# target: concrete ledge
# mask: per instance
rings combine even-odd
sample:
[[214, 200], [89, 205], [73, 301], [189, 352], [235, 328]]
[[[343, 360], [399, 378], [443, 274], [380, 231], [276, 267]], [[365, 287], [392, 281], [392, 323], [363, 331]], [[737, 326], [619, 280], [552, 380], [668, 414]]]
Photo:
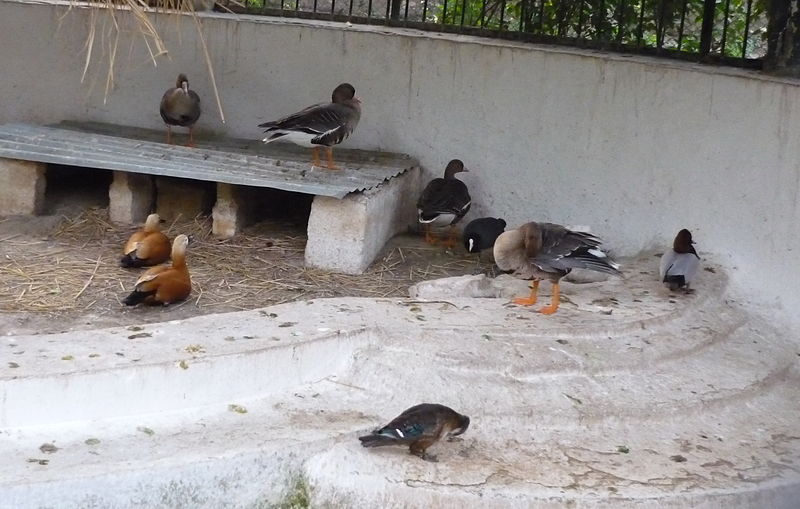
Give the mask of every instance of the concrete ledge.
[[364, 192], [352, 193], [341, 200], [322, 196], [315, 196], [308, 224], [308, 240], [305, 252], [305, 261], [307, 266], [353, 274], [362, 273], [372, 262], [389, 238], [413, 225], [416, 219], [415, 203], [420, 191], [420, 168], [414, 167], [382, 184]]
[[226, 183], [217, 183], [216, 201], [212, 210], [212, 233], [216, 236], [223, 238], [231, 238], [244, 227], [248, 225], [252, 220], [254, 210], [257, 205], [257, 199], [254, 195], [253, 189]]
[[46, 180], [46, 163], [0, 158], [0, 215], [33, 215], [41, 213], [44, 205], [44, 200]]
[[152, 177], [148, 175], [138, 174], [120, 171], [114, 171], [113, 181], [109, 189], [109, 217], [112, 222], [127, 224], [135, 224], [144, 222], [148, 214], [153, 210], [155, 198], [155, 190]]

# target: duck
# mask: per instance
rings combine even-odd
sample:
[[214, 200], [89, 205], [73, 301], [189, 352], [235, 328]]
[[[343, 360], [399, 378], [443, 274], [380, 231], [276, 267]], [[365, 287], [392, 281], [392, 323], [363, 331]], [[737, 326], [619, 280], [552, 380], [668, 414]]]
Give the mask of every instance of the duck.
[[484, 250], [492, 248], [498, 236], [503, 233], [507, 224], [506, 221], [500, 218], [484, 217], [473, 220], [467, 224], [463, 231], [462, 236], [464, 246], [467, 252], [480, 254]]
[[559, 281], [574, 268], [582, 268], [618, 276], [622, 276], [618, 264], [612, 261], [605, 252], [598, 248], [603, 241], [591, 233], [571, 230], [558, 224], [529, 222], [517, 228], [506, 231], [496, 238], [493, 250], [496, 265], [504, 272], [511, 273], [518, 278], [532, 281], [530, 297], [524, 298], [515, 298], [513, 303], [524, 306], [531, 306], [537, 302], [537, 295], [540, 281], [547, 280], [552, 283], [552, 294], [551, 303], [537, 311], [543, 314], [554, 314], [559, 306], [560, 292]]
[[446, 166], [443, 178], [436, 178], [430, 181], [423, 190], [417, 202], [418, 216], [419, 222], [425, 226], [425, 239], [427, 243], [435, 244], [436, 240], [431, 233], [431, 226], [441, 227], [450, 226], [450, 234], [445, 245], [452, 248], [455, 244], [455, 226], [469, 211], [471, 204], [471, 198], [467, 187], [463, 182], [456, 178], [456, 173], [469, 172], [460, 159], [453, 159]]
[[660, 279], [672, 292], [682, 288], [688, 293], [691, 291], [689, 287], [691, 282], [696, 274], [700, 264], [700, 258], [695, 249], [691, 232], [687, 229], [681, 229], [677, 234], [673, 242], [673, 248], [663, 254], [660, 261], [659, 274]]
[[191, 281], [185, 258], [189, 239], [187, 235], [183, 234], [177, 236], [173, 242], [171, 254], [172, 265], [161, 265], [148, 269], [136, 282], [133, 290], [123, 301], [124, 305], [133, 306], [142, 303], [152, 305], [159, 304], [165, 306], [186, 299], [191, 292]]
[[158, 214], [153, 213], [148, 216], [142, 229], [132, 234], [123, 248], [123, 255], [120, 261], [120, 265], [125, 268], [152, 266], [166, 262], [170, 258], [171, 246], [169, 238], [161, 232], [159, 227], [161, 220]]
[[[262, 123], [258, 127], [264, 128], [267, 135], [262, 141], [266, 144], [279, 140], [291, 142], [297, 145], [312, 149], [312, 167], [322, 167], [332, 170], [339, 170], [333, 159], [333, 146], [341, 143], [351, 135], [357, 126], [361, 116], [361, 99], [355, 96], [355, 88], [350, 83], [342, 83], [333, 90], [330, 103], [320, 103], [278, 120]], [[320, 164], [319, 146], [325, 146], [327, 154], [327, 162], [324, 166]]]
[[194, 125], [201, 115], [200, 98], [198, 94], [189, 88], [189, 82], [187, 76], [181, 72], [177, 78], [175, 87], [169, 89], [164, 93], [160, 105], [160, 114], [167, 126], [167, 143], [172, 144], [171, 136], [172, 137], [171, 127], [176, 126], [189, 127], [189, 139], [187, 146], [194, 147], [193, 130]]
[[369, 448], [393, 445], [408, 445], [410, 454], [417, 456], [426, 461], [437, 461], [436, 457], [427, 453], [427, 449], [436, 443], [444, 436], [451, 438], [462, 434], [469, 428], [470, 418], [457, 412], [450, 408], [440, 404], [424, 403], [408, 408], [390, 422], [381, 428], [374, 430], [371, 434], [359, 437], [362, 446]]

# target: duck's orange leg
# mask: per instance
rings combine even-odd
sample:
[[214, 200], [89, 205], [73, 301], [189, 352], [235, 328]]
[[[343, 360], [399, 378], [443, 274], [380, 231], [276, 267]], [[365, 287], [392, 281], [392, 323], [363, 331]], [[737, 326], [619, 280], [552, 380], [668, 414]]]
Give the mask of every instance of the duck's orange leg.
[[436, 237], [432, 235], [431, 230], [431, 226], [428, 222], [424, 224], [425, 232], [425, 242], [431, 244], [435, 244], [438, 242], [437, 241]]
[[450, 227], [450, 231], [447, 239], [443, 243], [444, 246], [452, 249], [456, 244], [456, 231], [455, 226], [451, 225]]
[[172, 144], [171, 135], [171, 126], [169, 125], [167, 125], [167, 129], [166, 142], [168, 144]]
[[538, 312], [544, 314], [552, 314], [556, 312], [559, 306], [560, 300], [560, 292], [559, 283], [557, 282], [552, 284], [552, 290], [551, 303], [547, 306], [539, 309]]
[[193, 128], [194, 127], [189, 127], [189, 138], [188, 142], [186, 146], [189, 147], [194, 147]]
[[331, 170], [339, 170], [340, 168], [335, 165], [333, 158], [333, 151], [332, 147], [326, 147], [327, 157], [327, 165], [326, 167]]
[[526, 298], [515, 298], [512, 302], [519, 305], [526, 306], [531, 306], [537, 302], [537, 298], [540, 281], [534, 280], [529, 288], [531, 289], [530, 296]]
[[321, 164], [319, 154], [319, 148], [317, 147], [313, 147], [312, 150], [312, 166], [317, 166], [317, 167], [321, 166]]

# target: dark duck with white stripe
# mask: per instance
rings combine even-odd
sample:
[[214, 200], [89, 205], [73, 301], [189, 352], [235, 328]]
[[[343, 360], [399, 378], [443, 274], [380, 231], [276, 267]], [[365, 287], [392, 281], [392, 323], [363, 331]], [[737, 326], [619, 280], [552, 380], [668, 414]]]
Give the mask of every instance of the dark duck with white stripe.
[[189, 88], [189, 83], [186, 75], [181, 73], [178, 76], [175, 87], [168, 89], [163, 96], [160, 105], [160, 113], [162, 118], [167, 125], [167, 143], [171, 145], [171, 126], [177, 126], [188, 127], [189, 131], [189, 139], [187, 146], [194, 147], [193, 131], [193, 127], [199, 118], [201, 113], [199, 94]]
[[689, 286], [699, 268], [700, 258], [693, 245], [694, 243], [691, 232], [685, 228], [679, 231], [674, 240], [672, 249], [664, 253], [661, 258], [659, 272], [662, 282], [673, 291], [683, 288], [687, 293], [690, 292]]
[[410, 453], [428, 461], [437, 461], [435, 456], [427, 454], [426, 450], [445, 436], [449, 438], [462, 434], [466, 431], [470, 423], [469, 417], [459, 414], [447, 406], [436, 404], [424, 403], [407, 409], [385, 426], [374, 431], [369, 435], [358, 437], [364, 447], [376, 447], [394, 445], [408, 445]]
[[266, 137], [261, 141], [268, 143], [279, 140], [288, 141], [300, 146], [312, 148], [312, 166], [321, 166], [319, 154], [319, 146], [325, 146], [327, 153], [327, 164], [323, 166], [332, 170], [340, 169], [334, 164], [332, 147], [340, 143], [350, 136], [355, 129], [360, 119], [361, 111], [361, 100], [355, 96], [355, 89], [350, 83], [343, 83], [335, 88], [332, 94], [331, 103], [313, 105], [301, 111], [275, 121], [263, 123], [258, 126], [265, 129]]
[[464, 229], [462, 234], [463, 244], [468, 253], [479, 253], [484, 250], [492, 248], [499, 235], [503, 233], [506, 226], [506, 221], [500, 218], [485, 217], [476, 219], [468, 223]]
[[454, 225], [460, 221], [469, 211], [471, 204], [471, 198], [467, 187], [463, 182], [456, 178], [456, 174], [462, 172], [468, 172], [461, 160], [455, 159], [449, 162], [445, 170], [444, 177], [431, 180], [424, 189], [417, 203], [418, 215], [419, 222], [425, 225], [426, 234], [425, 238], [426, 242], [434, 244], [436, 240], [431, 234], [430, 227], [450, 226], [450, 235], [445, 245], [452, 248], [455, 244], [456, 234]]
[[504, 232], [495, 240], [494, 251], [495, 262], [502, 271], [512, 272], [515, 277], [532, 281], [530, 297], [513, 299], [514, 304], [530, 306], [536, 303], [539, 284], [543, 279], [552, 283], [552, 296], [550, 305], [537, 310], [544, 314], [554, 314], [558, 308], [560, 295], [559, 281], [575, 268], [581, 268], [621, 276], [618, 265], [608, 258], [607, 254], [598, 247], [602, 242], [598, 237], [586, 232], [572, 231], [558, 224], [529, 222], [517, 228]]

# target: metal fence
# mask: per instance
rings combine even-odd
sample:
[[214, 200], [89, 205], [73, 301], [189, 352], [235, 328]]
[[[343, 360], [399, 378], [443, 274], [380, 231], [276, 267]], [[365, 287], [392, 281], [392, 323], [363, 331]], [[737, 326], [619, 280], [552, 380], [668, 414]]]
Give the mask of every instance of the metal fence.
[[766, 52], [766, 0], [235, 0], [222, 0], [218, 3], [235, 12], [345, 21], [354, 23], [381, 24], [534, 42], [559, 44], [616, 51], [650, 54], [700, 61], [758, 68]]

